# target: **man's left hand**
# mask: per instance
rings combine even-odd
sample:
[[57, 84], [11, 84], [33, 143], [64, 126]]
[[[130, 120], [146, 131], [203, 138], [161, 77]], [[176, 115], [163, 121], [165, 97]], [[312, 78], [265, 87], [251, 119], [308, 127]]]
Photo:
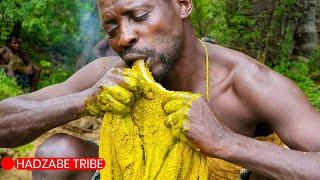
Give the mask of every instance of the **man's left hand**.
[[186, 133], [187, 137], [200, 149], [202, 153], [212, 157], [217, 157], [224, 149], [225, 145], [229, 143], [233, 133], [216, 118], [214, 114], [210, 109], [210, 108], [204, 97], [201, 97], [192, 102], [191, 107], [188, 113], [188, 129]]
[[[225, 144], [227, 144], [227, 140], [231, 139], [232, 132], [217, 120], [210, 108], [204, 97], [197, 97], [196, 99], [192, 100], [186, 96], [180, 96], [180, 99], [174, 98], [164, 103], [163, 107], [164, 111], [168, 114], [168, 119], [165, 123], [167, 126], [172, 128], [173, 134], [175, 136], [179, 133], [185, 132], [186, 137], [190, 140], [195, 147], [196, 147], [204, 154], [211, 157], [217, 157], [222, 150]], [[185, 141], [182, 134], [181, 140]], [[176, 104], [174, 106], [170, 104]]]

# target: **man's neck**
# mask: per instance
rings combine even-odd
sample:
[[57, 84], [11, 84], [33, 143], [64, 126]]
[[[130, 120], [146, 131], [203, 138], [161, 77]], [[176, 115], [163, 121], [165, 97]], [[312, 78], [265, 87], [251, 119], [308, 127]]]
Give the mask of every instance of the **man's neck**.
[[191, 91], [199, 83], [195, 83], [204, 77], [205, 63], [205, 53], [203, 45], [198, 41], [193, 32], [186, 32], [183, 50], [179, 59], [175, 63], [174, 68], [168, 73], [167, 77], [163, 83], [163, 84], [167, 89], [172, 90], [187, 91]]

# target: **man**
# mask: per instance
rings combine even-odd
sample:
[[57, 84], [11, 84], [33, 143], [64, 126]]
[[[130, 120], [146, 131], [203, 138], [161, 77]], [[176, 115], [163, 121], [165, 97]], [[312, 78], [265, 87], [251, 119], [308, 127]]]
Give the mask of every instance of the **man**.
[[4, 68], [8, 76], [15, 78], [16, 77], [16, 73], [31, 74], [33, 71], [31, 66], [25, 66], [22, 59], [17, 56], [11, 52], [8, 48], [4, 47], [5, 48], [0, 48], [0, 67]]
[[[32, 65], [30, 60], [27, 55], [21, 51], [21, 45], [22, 41], [21, 39], [14, 36], [9, 36], [7, 40], [7, 44], [8, 48], [12, 53], [13, 55], [10, 57], [15, 57], [15, 60], [11, 62], [14, 73], [14, 75], [17, 79], [20, 84], [24, 87], [30, 87], [30, 91], [32, 92], [36, 90], [37, 89], [37, 85], [40, 79], [40, 74], [41, 72], [39, 67]], [[16, 59], [19, 58], [18, 60]]]
[[[240, 165], [254, 172], [252, 178], [258, 174], [276, 179], [320, 179], [320, 136], [318, 132], [320, 125], [320, 115], [310, 104], [302, 92], [293, 82], [278, 74], [244, 54], [213, 44], [205, 43], [208, 50], [210, 84], [208, 97], [209, 102], [203, 97], [192, 103], [188, 118], [189, 127], [186, 133], [187, 137], [207, 156], [220, 158]], [[33, 93], [5, 100], [0, 103], [0, 143], [2, 147], [15, 147], [28, 143], [54, 127], [60, 126], [77, 118], [84, 108], [83, 98], [97, 93], [100, 86], [117, 84], [126, 80], [121, 77], [121, 66], [130, 65], [137, 59], [145, 59], [150, 66], [151, 71], [156, 80], [169, 90], [184, 91], [206, 94], [206, 74], [205, 47], [196, 39], [191, 25], [190, 14], [192, 10], [192, 0], [99, 0], [98, 4], [102, 23], [109, 36], [109, 42], [112, 48], [121, 56], [122, 60], [115, 57], [98, 59], [85, 67], [63, 83], [48, 87]], [[36, 156], [77, 157], [97, 156], [97, 148], [96, 144], [64, 134], [59, 134], [51, 137], [42, 144], [37, 151]], [[32, 176], [36, 179], [54, 178], [59, 179], [83, 179], [91, 177], [94, 172], [82, 172], [81, 176], [73, 172], [34, 172]], [[267, 135], [274, 131], [279, 135], [285, 144], [293, 150], [284, 149], [269, 143], [257, 141], [251, 137], [262, 135]]]

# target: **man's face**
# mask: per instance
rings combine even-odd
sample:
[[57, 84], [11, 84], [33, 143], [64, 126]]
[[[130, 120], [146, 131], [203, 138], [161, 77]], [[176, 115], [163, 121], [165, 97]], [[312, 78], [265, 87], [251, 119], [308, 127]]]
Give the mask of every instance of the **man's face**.
[[10, 48], [15, 52], [19, 51], [21, 43], [21, 40], [17, 39], [18, 38], [13, 37], [9, 44]]
[[144, 59], [150, 67], [150, 69], [154, 77], [157, 81], [161, 81], [172, 67], [177, 59], [180, 55], [183, 47], [183, 41], [182, 20], [175, 11], [170, 0], [99, 0], [98, 3], [102, 24], [109, 36], [109, 42], [111, 46], [125, 61], [130, 67], [135, 59]]

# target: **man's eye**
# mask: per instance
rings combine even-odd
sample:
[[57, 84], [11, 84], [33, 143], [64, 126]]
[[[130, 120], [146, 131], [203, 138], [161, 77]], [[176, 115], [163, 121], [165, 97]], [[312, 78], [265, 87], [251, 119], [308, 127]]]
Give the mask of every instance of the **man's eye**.
[[109, 39], [114, 38], [116, 36], [118, 27], [113, 28], [111, 31], [108, 31]]
[[133, 15], [135, 14], [131, 15], [130, 14], [130, 18], [136, 22], [140, 22], [145, 21], [148, 17], [149, 13], [146, 13], [142, 15]]

